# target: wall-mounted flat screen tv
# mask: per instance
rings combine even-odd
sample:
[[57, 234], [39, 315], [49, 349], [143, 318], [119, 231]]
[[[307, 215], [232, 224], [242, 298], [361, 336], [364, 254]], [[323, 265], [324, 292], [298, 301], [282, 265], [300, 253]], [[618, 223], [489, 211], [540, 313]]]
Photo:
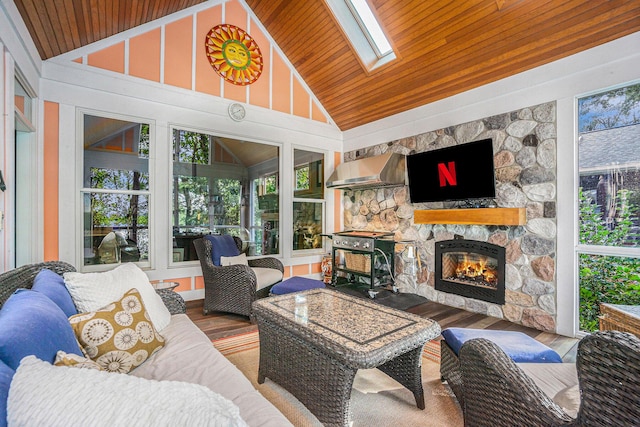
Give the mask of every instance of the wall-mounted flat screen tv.
[[408, 182], [410, 197], [412, 203], [488, 198], [495, 198], [495, 182], [492, 139], [485, 139], [440, 149], [408, 155], [406, 159]]

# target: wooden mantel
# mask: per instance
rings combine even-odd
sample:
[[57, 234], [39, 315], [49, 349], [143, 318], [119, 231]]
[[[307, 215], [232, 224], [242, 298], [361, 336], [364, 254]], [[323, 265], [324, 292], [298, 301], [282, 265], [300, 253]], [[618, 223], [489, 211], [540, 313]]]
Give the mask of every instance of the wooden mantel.
[[414, 224], [459, 224], [482, 225], [524, 225], [526, 222], [526, 208], [470, 208], [466, 209], [448, 209], [414, 210]]

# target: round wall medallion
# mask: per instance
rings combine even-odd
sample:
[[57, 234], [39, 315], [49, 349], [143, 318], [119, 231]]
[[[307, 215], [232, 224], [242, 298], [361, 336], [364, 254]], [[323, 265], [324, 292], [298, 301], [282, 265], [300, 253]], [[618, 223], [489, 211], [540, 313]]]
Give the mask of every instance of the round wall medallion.
[[222, 24], [214, 27], [210, 30], [205, 39], [205, 48], [208, 59], [213, 68], [224, 80], [237, 85], [248, 85], [253, 83], [260, 77], [263, 67], [263, 62], [261, 53], [257, 44], [246, 31], [236, 26], [228, 24]]
[[235, 103], [231, 104], [230, 104], [228, 109], [228, 113], [231, 119], [235, 121], [241, 121], [245, 118], [246, 114], [245, 108], [242, 104]]

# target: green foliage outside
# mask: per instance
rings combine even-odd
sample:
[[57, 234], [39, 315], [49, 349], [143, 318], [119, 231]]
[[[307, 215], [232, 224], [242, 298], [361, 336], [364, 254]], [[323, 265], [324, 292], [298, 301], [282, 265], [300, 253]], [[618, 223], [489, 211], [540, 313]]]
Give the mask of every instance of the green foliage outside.
[[[598, 317], [600, 313], [599, 304], [604, 303], [631, 305], [640, 305], [640, 259], [636, 258], [608, 256], [587, 254], [579, 254], [580, 294], [580, 330], [589, 331], [598, 330], [599, 326]], [[616, 206], [617, 215], [615, 227], [611, 230], [604, 223], [595, 203], [580, 190], [579, 197], [580, 205], [579, 209], [580, 221], [580, 243], [599, 246], [623, 246], [628, 239], [633, 224], [631, 214], [633, 207], [629, 202], [630, 192], [626, 190], [619, 190]]]

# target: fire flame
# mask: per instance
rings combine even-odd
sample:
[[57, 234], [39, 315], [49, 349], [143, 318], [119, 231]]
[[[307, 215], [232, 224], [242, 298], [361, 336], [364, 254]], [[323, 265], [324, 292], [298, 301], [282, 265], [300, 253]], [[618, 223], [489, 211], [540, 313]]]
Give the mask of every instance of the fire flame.
[[466, 255], [463, 260], [457, 264], [455, 274], [458, 279], [479, 279], [489, 284], [496, 284], [498, 279], [496, 269], [488, 265], [486, 259], [478, 261], [477, 260], [469, 261]]

